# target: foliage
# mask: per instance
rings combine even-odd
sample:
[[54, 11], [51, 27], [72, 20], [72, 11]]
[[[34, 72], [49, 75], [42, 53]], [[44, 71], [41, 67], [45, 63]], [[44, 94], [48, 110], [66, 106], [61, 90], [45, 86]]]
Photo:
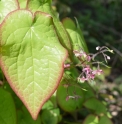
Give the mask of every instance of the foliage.
[[61, 19], [65, 17], [66, 16], [71, 17], [73, 20], [75, 16], [78, 20], [79, 24], [83, 31], [84, 36], [88, 47], [90, 52], [95, 52], [94, 49], [95, 51], [94, 47], [104, 45], [112, 48], [116, 53], [117, 54], [111, 56], [111, 61], [108, 63], [111, 64], [111, 65], [120, 69], [121, 68], [122, 56], [122, 43], [121, 45], [122, 40], [121, 36], [122, 32], [122, 22], [121, 24], [122, 16], [121, 12], [122, 10], [122, 1], [120, 0], [86, 0], [73, 0], [69, 1], [65, 0], [55, 0], [58, 2], [55, 2], [58, 7], [59, 8], [57, 8], [60, 13], [60, 17]]
[[[95, 72], [100, 70], [90, 70], [89, 72], [90, 66], [87, 66], [92, 58], [94, 62], [94, 57], [89, 56], [88, 49], [77, 21], [76, 19], [76, 24], [70, 19], [64, 19], [63, 24], [62, 24], [57, 16], [57, 13], [52, 9], [51, 4], [51, 0], [8, 0], [10, 1], [0, 0], [0, 16], [1, 14], [0, 23], [1, 21], [0, 30], [0, 64], [2, 72], [0, 76], [1, 80], [0, 89], [0, 99], [1, 103], [0, 120], [1, 123], [12, 124], [46, 124], [69, 123], [73, 123], [77, 124], [82, 122], [81, 119], [78, 119], [78, 114], [83, 115], [85, 119], [82, 123], [94, 123], [94, 119], [95, 117], [98, 124], [105, 123], [112, 123], [108, 117], [106, 107], [103, 103], [96, 98], [95, 93], [91, 86], [87, 83], [79, 82], [77, 79], [81, 78], [80, 73], [76, 65], [80, 62], [79, 69], [83, 71], [86, 75], [92, 72], [94, 78], [90, 78], [86, 77], [87, 81], [95, 78]], [[74, 117], [66, 121], [62, 114], [67, 114], [69, 113]], [[98, 48], [99, 52], [97, 53], [103, 53], [102, 48]], [[77, 51], [80, 56], [75, 55]], [[110, 51], [108, 47], [106, 51]], [[105, 57], [109, 58], [105, 53]], [[85, 109], [85, 112], [82, 110]], [[85, 63], [81, 62], [85, 61]], [[24, 104], [26, 107], [25, 109]]]

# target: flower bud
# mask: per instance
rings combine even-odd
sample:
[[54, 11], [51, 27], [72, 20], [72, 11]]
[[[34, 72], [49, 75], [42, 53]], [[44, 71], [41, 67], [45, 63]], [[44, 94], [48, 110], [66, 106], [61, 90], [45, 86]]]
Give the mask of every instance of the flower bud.
[[99, 50], [100, 48], [100, 46], [98, 46], [97, 45], [96, 50]]

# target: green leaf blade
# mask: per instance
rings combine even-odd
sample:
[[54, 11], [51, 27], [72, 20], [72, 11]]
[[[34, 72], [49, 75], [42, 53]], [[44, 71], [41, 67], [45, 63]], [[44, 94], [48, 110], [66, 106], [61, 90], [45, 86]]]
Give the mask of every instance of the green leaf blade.
[[33, 15], [30, 11], [22, 10], [17, 10], [10, 14], [6, 17], [5, 22], [2, 23], [2, 26], [0, 30], [1, 40], [0, 38], [1, 46], [1, 53], [0, 64], [3, 71], [6, 77], [12, 88], [23, 102], [26, 106], [34, 119], [36, 119], [39, 112], [42, 106], [49, 97], [53, 94], [57, 87], [60, 81], [63, 74], [63, 65], [65, 60], [67, 56], [67, 52], [61, 45], [54, 29], [53, 21], [50, 15], [44, 13], [38, 12], [37, 12]]
[[96, 116], [91, 114], [87, 116], [83, 123], [84, 124], [99, 124], [99, 120], [98, 116]]
[[60, 112], [58, 108], [54, 109], [50, 109], [50, 110], [45, 109], [41, 114], [41, 122], [44, 124], [57, 124], [59, 120], [60, 114]]
[[98, 116], [91, 114], [87, 116], [84, 121], [83, 124], [114, 124], [112, 122], [106, 115], [102, 116]]
[[98, 115], [105, 114], [107, 113], [105, 105], [97, 99], [93, 97], [94, 98], [91, 98], [84, 102], [84, 106], [89, 109], [93, 111], [94, 111], [94, 113]]
[[63, 24], [67, 31], [70, 37], [70, 39], [72, 43], [73, 50], [79, 50], [81, 48], [86, 52], [88, 53], [88, 49], [84, 39], [81, 31], [78, 24], [78, 21], [76, 26], [75, 23], [69, 18], [67, 18], [63, 20]]
[[3, 124], [16, 124], [16, 112], [14, 102], [12, 96], [10, 95], [11, 94], [1, 88], [0, 89], [0, 123]]

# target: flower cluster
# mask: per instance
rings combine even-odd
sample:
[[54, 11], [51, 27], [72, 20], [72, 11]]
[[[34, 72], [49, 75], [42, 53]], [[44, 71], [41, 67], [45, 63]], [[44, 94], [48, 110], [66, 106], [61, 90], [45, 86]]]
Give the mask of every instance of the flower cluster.
[[104, 72], [100, 69], [94, 70], [91, 69], [89, 65], [85, 65], [87, 66], [83, 67], [82, 72], [78, 78], [78, 81], [82, 83], [84, 83], [86, 81], [94, 80], [95, 76], [96, 75], [100, 75]]
[[[110, 60], [110, 56], [107, 55], [106, 52], [110, 52], [113, 53], [113, 50], [111, 50], [107, 47], [105, 46], [101, 47], [99, 46], [97, 47], [96, 48], [97, 52], [95, 54], [89, 53], [91, 54], [88, 54], [82, 50], [74, 50], [73, 52], [76, 57], [79, 61], [80, 62], [76, 65], [74, 66], [79, 66], [81, 70], [81, 72], [77, 79], [78, 82], [83, 83], [86, 81], [88, 81], [89, 82], [94, 80], [97, 75], [99, 76], [99, 75], [103, 74], [103, 70], [100, 68], [100, 64], [107, 66], [102, 62], [100, 62], [96, 60], [96, 56], [99, 56], [97, 55], [102, 54], [104, 58], [106, 63], [107, 63], [108, 60]], [[73, 99], [77, 100], [77, 99], [81, 97], [75, 93], [77, 92], [75, 90], [72, 96], [70, 95], [69, 95], [68, 91], [68, 87], [72, 85], [72, 84], [68, 82], [67, 84], [64, 84], [64, 86], [67, 90], [67, 94], [66, 101], [70, 100], [68, 99]], [[66, 64], [65, 63], [64, 68], [69, 68], [71, 67], [70, 64]], [[97, 69], [96, 70], [92, 69], [92, 67], [95, 63], [97, 65]]]
[[[96, 75], [100, 75], [103, 74], [102, 68], [101, 70], [100, 67], [101, 62], [95, 60], [96, 56], [100, 54], [102, 54], [106, 62], [108, 61], [106, 60], [110, 60], [110, 57], [104, 52], [108, 52], [107, 51], [112, 53], [114, 52], [107, 47], [105, 46], [101, 47], [99, 46], [97, 47], [96, 48], [96, 49], [98, 52], [94, 54], [88, 54], [82, 50], [78, 51], [79, 50], [75, 50], [73, 51], [75, 56], [79, 59], [80, 63], [75, 66], [82, 66], [82, 71], [78, 78], [78, 81], [82, 83], [86, 82], [84, 81], [89, 81], [94, 80], [94, 79]], [[97, 64], [97, 68], [96, 70], [92, 70], [91, 65], [93, 64]]]
[[73, 51], [75, 56], [81, 61], [86, 61], [90, 62], [91, 60], [91, 59], [90, 55], [87, 54], [82, 50], [79, 51], [75, 50]]

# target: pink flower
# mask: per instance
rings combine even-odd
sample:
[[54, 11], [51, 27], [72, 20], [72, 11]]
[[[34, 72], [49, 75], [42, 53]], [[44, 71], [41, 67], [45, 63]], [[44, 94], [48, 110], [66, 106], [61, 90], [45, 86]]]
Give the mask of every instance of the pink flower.
[[93, 75], [92, 73], [90, 76], [91, 79], [94, 79], [95, 77], [94, 73]]
[[67, 101], [70, 99], [68, 95], [66, 98], [66, 102]]
[[90, 79], [94, 80], [95, 76], [95, 75], [91, 73], [92, 74], [87, 75], [87, 80], [92, 80]]
[[81, 53], [79, 51], [75, 50], [73, 51], [76, 57], [81, 57]]
[[85, 59], [87, 56], [88, 55], [84, 52], [82, 52], [82, 55]]
[[100, 69], [98, 70], [96, 70], [91, 73], [95, 75], [100, 75], [104, 72]]
[[70, 66], [70, 64], [64, 64], [64, 68], [69, 68]]
[[87, 58], [87, 54], [85, 52], [81, 51], [74, 50], [73, 53], [74, 53], [76, 57], [84, 57], [86, 59]]
[[87, 56], [87, 61], [90, 62], [91, 61], [91, 57], [89, 56]]
[[84, 77], [79, 78], [81, 77], [78, 77], [78, 81], [82, 83], [83, 83], [88, 79], [86, 78], [83, 76]]
[[91, 69], [89, 65], [88, 65], [84, 68], [83, 69], [83, 73], [84, 71], [86, 75], [91, 73], [92, 70]]

